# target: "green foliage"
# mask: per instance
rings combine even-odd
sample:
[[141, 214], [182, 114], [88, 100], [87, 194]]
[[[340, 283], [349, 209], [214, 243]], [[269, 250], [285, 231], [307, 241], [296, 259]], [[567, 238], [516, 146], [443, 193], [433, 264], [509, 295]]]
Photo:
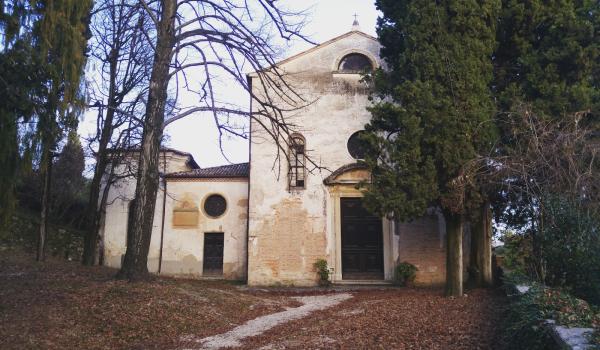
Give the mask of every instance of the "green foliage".
[[[555, 320], [557, 324], [572, 327], [600, 328], [600, 310], [590, 305], [586, 302], [560, 290], [545, 287], [532, 282], [532, 286], [528, 292], [520, 296], [513, 296], [510, 303], [508, 313], [504, 339], [504, 343], [511, 349], [542, 349], [555, 348], [547, 327], [543, 325], [547, 319]], [[512, 285], [514, 281], [512, 276], [507, 276], [506, 285]]]
[[600, 305], [600, 215], [579, 203], [573, 202], [560, 197], [554, 197], [544, 201], [542, 213], [544, 219], [541, 235], [541, 244], [546, 270], [546, 281], [547, 285], [564, 287], [577, 296], [597, 305]]
[[330, 272], [327, 261], [324, 259], [318, 259], [314, 264], [314, 266], [317, 271], [319, 285], [324, 286], [329, 286], [331, 283], [329, 279]]
[[546, 115], [553, 118], [560, 118], [565, 114], [588, 110], [597, 119], [600, 115], [600, 92], [598, 88], [600, 81], [600, 35], [600, 3], [596, 1], [540, 1], [503, 0], [498, 32], [498, 49], [495, 53], [494, 58], [496, 69], [496, 87], [502, 111], [514, 111], [516, 105], [522, 102], [532, 104], [534, 112]]
[[371, 210], [384, 214], [392, 213], [402, 220], [421, 215], [430, 204], [436, 203], [454, 212], [462, 211], [465, 203], [463, 199], [467, 189], [462, 183], [465, 165], [481, 152], [489, 152], [496, 133], [492, 121], [494, 106], [490, 88], [493, 75], [491, 57], [495, 47], [495, 25], [499, 1], [472, 2], [456, 1], [414, 1], [380, 0], [375, 3], [383, 15], [378, 21], [378, 36], [382, 46], [381, 55], [388, 65], [388, 71], [380, 70], [374, 74], [375, 98], [385, 98], [371, 107], [372, 121], [365, 127], [369, 133], [365, 138], [370, 146], [366, 161], [373, 175], [373, 182], [368, 187], [366, 202]]
[[418, 271], [417, 267], [407, 262], [402, 262], [395, 267], [394, 272], [394, 282], [399, 285], [404, 286], [409, 285], [413, 283], [416, 276], [416, 272]]
[[0, 11], [0, 28], [2, 36], [0, 50], [0, 92], [4, 100], [0, 107], [0, 220], [10, 218], [14, 204], [14, 191], [19, 172], [32, 159], [44, 172], [50, 161], [50, 150], [55, 147], [64, 136], [65, 132], [76, 128], [78, 114], [84, 102], [78, 94], [85, 61], [85, 50], [87, 38], [87, 24], [91, 7], [91, 0], [24, 0], [20, 1], [2, 1]]
[[532, 244], [530, 235], [526, 234], [519, 234], [509, 231], [505, 231], [500, 238], [503, 243], [502, 251], [503, 263], [503, 267], [514, 273], [531, 276], [534, 270], [532, 267]]
[[21, 168], [26, 162], [24, 158], [26, 150], [30, 148], [29, 142], [32, 131], [27, 125], [34, 117], [35, 106], [42, 100], [45, 90], [43, 83], [43, 75], [38, 64], [33, 58], [34, 47], [32, 45], [31, 38], [26, 37], [13, 44], [10, 50], [0, 51], [0, 94], [2, 98], [0, 105], [0, 224], [6, 224], [10, 218], [15, 204], [14, 190]]
[[51, 208], [50, 210], [53, 221], [65, 225], [82, 229], [85, 227], [85, 212], [88, 196], [88, 188], [86, 180], [83, 176], [85, 165], [84, 153], [77, 133], [71, 132], [68, 138], [68, 142], [63, 148], [52, 168], [52, 197], [50, 202]]
[[[498, 101], [499, 114], [497, 120], [502, 139], [499, 149], [502, 157], [526, 159], [523, 163], [529, 165], [526, 152], [535, 152], [535, 142], [539, 142], [540, 129], [547, 128], [547, 124], [554, 122], [557, 135], [548, 138], [557, 140], [569, 132], [569, 125], [574, 124], [574, 130], [581, 130], [583, 126], [597, 128], [600, 121], [600, 37], [600, 1], [533, 1], [503, 0], [499, 20], [497, 35], [498, 47], [493, 56], [495, 71], [494, 88]], [[500, 193], [496, 209], [504, 222], [525, 231], [533, 237], [539, 236], [538, 228], [530, 224], [540, 222], [538, 206], [543, 197], [558, 193], [574, 192], [572, 188], [559, 188], [562, 184], [571, 182], [573, 175], [557, 170], [571, 166], [572, 160], [566, 158], [547, 161], [545, 156], [534, 154], [534, 158], [545, 160], [554, 174], [548, 175], [546, 169], [539, 169], [539, 165], [530, 166], [531, 176], [548, 187], [556, 187], [551, 191], [537, 188], [539, 193], [511, 191]], [[579, 143], [573, 141], [566, 148], [564, 153], [571, 153], [577, 162], [583, 162], [579, 145], [589, 145], [592, 140], [584, 139]], [[521, 187], [529, 185], [529, 179], [519, 179]], [[531, 126], [535, 126], [533, 132], [526, 132]], [[552, 149], [547, 145], [541, 145], [542, 149]]]
[[[7, 224], [4, 231], [0, 232], [0, 246], [16, 247], [23, 248], [28, 251], [35, 250], [37, 242], [39, 222], [39, 216], [36, 212], [32, 212], [21, 208], [16, 210]], [[49, 227], [48, 240], [48, 248], [50, 254], [68, 259], [76, 259], [81, 255], [83, 244], [83, 232], [71, 227], [62, 226], [50, 223]]]

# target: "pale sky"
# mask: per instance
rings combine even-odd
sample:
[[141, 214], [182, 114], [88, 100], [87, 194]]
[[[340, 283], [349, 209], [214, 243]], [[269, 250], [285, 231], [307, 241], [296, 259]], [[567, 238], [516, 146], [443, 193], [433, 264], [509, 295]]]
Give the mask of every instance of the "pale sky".
[[[311, 14], [304, 33], [310, 37], [312, 41], [319, 43], [326, 41], [349, 31], [356, 12], [362, 31], [375, 36], [375, 27], [378, 13], [372, 0], [319, 0], [295, 1], [287, 0], [294, 9], [308, 8]], [[208, 167], [228, 163], [219, 150], [217, 131], [211, 116], [207, 114], [196, 114], [175, 122], [167, 127], [165, 133], [168, 137], [166, 145], [179, 150], [191, 153], [201, 167]], [[238, 138], [231, 138], [224, 141], [225, 154], [232, 163], [248, 162], [248, 141]], [[85, 136], [95, 129], [95, 112], [87, 113], [79, 128], [80, 135]], [[286, 51], [285, 58], [303, 51], [313, 46], [305, 42], [295, 42]], [[235, 94], [227, 97], [232, 99], [231, 103], [242, 105], [247, 105], [248, 95]]]

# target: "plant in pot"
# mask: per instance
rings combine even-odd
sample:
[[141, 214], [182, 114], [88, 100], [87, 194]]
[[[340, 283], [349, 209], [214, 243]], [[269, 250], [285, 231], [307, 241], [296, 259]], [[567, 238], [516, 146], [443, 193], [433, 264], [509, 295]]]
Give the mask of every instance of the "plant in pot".
[[418, 271], [417, 267], [407, 262], [402, 262], [395, 267], [394, 274], [394, 280], [395, 284], [402, 286], [412, 286], [414, 282], [416, 276], [416, 272]]
[[329, 279], [330, 274], [330, 270], [329, 270], [327, 261], [324, 259], [318, 259], [314, 264], [314, 266], [317, 272], [318, 278], [318, 282], [319, 286], [329, 286], [331, 283]]

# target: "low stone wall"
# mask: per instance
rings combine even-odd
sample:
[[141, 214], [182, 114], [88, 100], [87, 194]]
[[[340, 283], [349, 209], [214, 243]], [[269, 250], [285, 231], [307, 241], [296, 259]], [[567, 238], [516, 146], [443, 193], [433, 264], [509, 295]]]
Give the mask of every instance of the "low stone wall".
[[[551, 319], [545, 321], [545, 325], [559, 349], [564, 349], [579, 350], [592, 349], [593, 345], [590, 343], [590, 339], [594, 331], [592, 328], [568, 327], [558, 325], [555, 320], [549, 320]], [[520, 296], [524, 295], [529, 292], [531, 288], [529, 285], [521, 284], [511, 286], [515, 295]]]

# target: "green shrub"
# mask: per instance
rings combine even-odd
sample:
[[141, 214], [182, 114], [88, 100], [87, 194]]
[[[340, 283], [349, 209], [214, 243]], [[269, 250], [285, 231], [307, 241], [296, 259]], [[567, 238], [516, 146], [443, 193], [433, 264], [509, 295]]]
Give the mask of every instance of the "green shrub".
[[331, 284], [330, 279], [329, 281], [330, 270], [329, 270], [327, 261], [324, 259], [318, 259], [314, 264], [314, 266], [317, 271], [317, 272], [319, 279], [318, 281], [319, 285], [323, 286], [327, 286]]
[[[509, 305], [506, 322], [505, 333], [503, 339], [504, 347], [510, 349], [550, 349], [555, 347], [548, 328], [544, 323], [549, 319], [555, 320], [557, 324], [569, 327], [582, 327], [599, 329], [600, 325], [600, 311], [586, 302], [560, 290], [546, 287], [536, 283], [531, 283], [531, 289], [523, 295], [513, 297]], [[522, 276], [509, 275], [505, 280], [509, 286], [523, 281]]]
[[600, 215], [578, 203], [574, 203], [559, 197], [554, 197], [544, 202], [543, 213], [544, 218], [541, 239], [541, 243], [546, 272], [545, 281], [547, 285], [564, 288], [574, 295], [600, 306]]
[[404, 286], [412, 284], [414, 281], [416, 276], [416, 272], [418, 271], [417, 267], [407, 262], [402, 262], [395, 267], [394, 274], [394, 282], [399, 285]]
[[501, 240], [503, 243], [501, 255], [503, 257], [502, 266], [515, 273], [526, 275], [534, 275], [534, 267], [532, 259], [532, 243], [531, 236], [527, 234], [518, 234], [511, 231], [504, 231], [502, 235]]

